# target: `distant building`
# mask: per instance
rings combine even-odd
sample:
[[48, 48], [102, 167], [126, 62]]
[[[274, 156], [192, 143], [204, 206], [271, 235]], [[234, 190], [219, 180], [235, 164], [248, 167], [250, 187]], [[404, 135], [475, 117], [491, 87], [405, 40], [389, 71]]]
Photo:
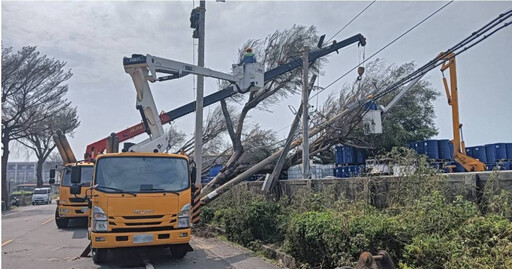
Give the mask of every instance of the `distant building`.
[[[23, 184], [35, 184], [37, 180], [36, 175], [37, 162], [8, 162], [7, 167], [7, 180], [12, 181], [14, 185]], [[44, 183], [47, 183], [49, 179], [49, 173], [50, 169], [55, 167], [57, 165], [62, 164], [59, 162], [45, 162], [43, 165], [42, 175]]]

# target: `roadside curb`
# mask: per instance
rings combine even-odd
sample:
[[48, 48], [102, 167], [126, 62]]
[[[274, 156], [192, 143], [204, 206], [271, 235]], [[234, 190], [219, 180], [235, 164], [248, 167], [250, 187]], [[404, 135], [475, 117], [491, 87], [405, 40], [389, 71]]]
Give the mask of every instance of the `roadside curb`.
[[[258, 243], [254, 243], [261, 249], [264, 256], [269, 259], [277, 260], [280, 266], [291, 269], [296, 269], [301, 268], [301, 264], [295, 260], [295, 258], [290, 255], [283, 252], [271, 246], [263, 244]], [[207, 227], [212, 231], [216, 232], [214, 233], [225, 235], [225, 230], [219, 227], [214, 226], [209, 224], [203, 224]], [[237, 244], [232, 242], [230, 243]]]

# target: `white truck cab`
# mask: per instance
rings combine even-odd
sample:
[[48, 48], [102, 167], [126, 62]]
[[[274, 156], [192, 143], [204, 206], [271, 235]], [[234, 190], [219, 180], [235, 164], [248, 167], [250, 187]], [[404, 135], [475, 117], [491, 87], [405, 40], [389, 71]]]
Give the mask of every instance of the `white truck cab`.
[[32, 198], [32, 205], [39, 204], [50, 204], [52, 199], [51, 198], [51, 189], [49, 188], [36, 188], [33, 193]]

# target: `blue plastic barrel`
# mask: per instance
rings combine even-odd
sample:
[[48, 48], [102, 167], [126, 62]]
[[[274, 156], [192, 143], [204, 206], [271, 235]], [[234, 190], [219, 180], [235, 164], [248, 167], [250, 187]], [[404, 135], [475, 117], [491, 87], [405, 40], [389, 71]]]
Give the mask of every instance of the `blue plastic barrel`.
[[407, 142], [407, 147], [411, 149], [414, 149], [414, 142], [409, 142], [408, 144]]
[[350, 177], [350, 168], [349, 166], [346, 166], [342, 167], [342, 176], [343, 178], [347, 178]]
[[365, 149], [357, 148], [357, 152], [356, 157], [357, 155], [357, 162], [355, 163], [360, 164], [364, 164], [367, 156], [366, 150]]
[[437, 140], [427, 140], [425, 141], [424, 142], [424, 146], [425, 154], [431, 159], [439, 159], [439, 155], [438, 142]]
[[487, 156], [486, 151], [487, 153], [486, 146], [474, 146], [472, 150], [473, 154], [471, 155], [472, 157], [477, 159], [484, 163], [488, 162]]
[[352, 166], [347, 166], [348, 170], [348, 173], [350, 177], [355, 177], [359, 175], [360, 173], [360, 166], [358, 165], [350, 165]]
[[451, 153], [450, 148], [452, 145], [449, 141], [448, 139], [441, 139], [443, 140], [438, 140], [438, 145], [439, 159], [445, 160], [449, 160], [453, 159], [453, 154], [449, 154]]
[[334, 173], [335, 177], [340, 178], [341, 178], [341, 167], [337, 167], [333, 169], [334, 171]]
[[342, 147], [343, 163], [351, 164], [356, 162], [357, 161], [356, 156], [356, 149], [351, 146], [343, 145]]
[[507, 159], [506, 143], [496, 143], [495, 145], [494, 143], [495, 149], [495, 156], [497, 160], [500, 160]]
[[418, 142], [413, 142], [414, 147], [415, 151], [419, 154], [424, 154], [425, 152], [424, 146], [424, 142], [422, 141], [416, 141]]
[[337, 164], [342, 164], [343, 162], [343, 156], [341, 148], [339, 150], [338, 147], [336, 147], [335, 156], [336, 165]]
[[496, 163], [496, 153], [495, 144], [489, 144], [485, 145], [485, 148], [487, 160], [486, 162], [490, 164], [492, 164]]
[[474, 156], [474, 152], [473, 151], [474, 147], [466, 147], [466, 155], [472, 157]]
[[507, 155], [507, 159], [512, 160], [512, 143], [507, 143], [506, 146]]
[[348, 167], [346, 166], [342, 166], [344, 167], [339, 167], [335, 168], [335, 176], [339, 178], [345, 178], [349, 177]]

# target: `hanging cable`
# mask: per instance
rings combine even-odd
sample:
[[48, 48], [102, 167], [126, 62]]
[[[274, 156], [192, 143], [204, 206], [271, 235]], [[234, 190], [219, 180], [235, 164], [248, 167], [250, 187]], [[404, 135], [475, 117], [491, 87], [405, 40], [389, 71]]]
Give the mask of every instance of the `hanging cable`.
[[351, 20], [337, 32], [328, 40], [324, 43], [328, 43], [342, 31], [347, 27], [363, 13], [371, 6], [377, 1], [374, 0], [360, 12]]
[[[454, 1], [452, 0], [441, 7], [432, 13], [412, 27], [394, 39], [376, 52], [364, 60], [366, 61], [362, 62], [364, 63], [372, 58], [394, 43], [407, 34], [416, 28], [430, 18], [436, 14], [449, 5]], [[358, 65], [348, 71], [341, 76], [336, 79], [321, 90], [317, 92], [315, 96], [311, 96], [314, 97], [324, 91], [331, 86], [353, 71], [360, 66]]]

